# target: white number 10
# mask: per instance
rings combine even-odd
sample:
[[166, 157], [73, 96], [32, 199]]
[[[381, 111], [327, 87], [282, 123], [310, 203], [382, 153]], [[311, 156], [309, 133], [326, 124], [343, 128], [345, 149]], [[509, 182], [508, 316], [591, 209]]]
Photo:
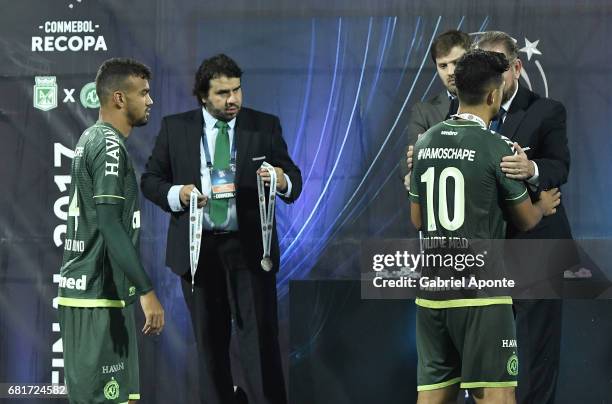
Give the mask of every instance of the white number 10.
[[[454, 167], [447, 167], [440, 173], [439, 180], [439, 191], [438, 218], [441, 225], [447, 230], [452, 231], [459, 229], [464, 224], [465, 214], [464, 178], [460, 170]], [[428, 231], [434, 231], [437, 229], [433, 203], [435, 176], [435, 168], [430, 166], [421, 177], [421, 182], [426, 182], [427, 206], [427, 215]], [[447, 200], [447, 181], [450, 176], [454, 181], [454, 219], [450, 221]]]

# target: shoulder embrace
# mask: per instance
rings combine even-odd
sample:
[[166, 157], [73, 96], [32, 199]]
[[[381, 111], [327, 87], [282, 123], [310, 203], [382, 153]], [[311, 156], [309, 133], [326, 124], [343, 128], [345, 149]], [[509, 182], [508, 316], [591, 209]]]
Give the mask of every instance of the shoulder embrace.
[[491, 143], [504, 154], [513, 154], [514, 152], [513, 145], [513, 141], [507, 137], [503, 135], [493, 131], [487, 129], [483, 129], [494, 136], [486, 136], [486, 138], [490, 139]]

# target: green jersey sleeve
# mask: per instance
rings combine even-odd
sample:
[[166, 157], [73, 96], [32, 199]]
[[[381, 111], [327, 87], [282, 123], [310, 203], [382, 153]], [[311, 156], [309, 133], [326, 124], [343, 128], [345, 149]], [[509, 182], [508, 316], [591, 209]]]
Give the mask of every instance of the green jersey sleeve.
[[492, 156], [496, 178], [503, 200], [506, 205], [512, 205], [520, 203], [529, 197], [527, 189], [523, 181], [520, 181], [508, 178], [505, 173], [502, 172], [500, 165], [503, 157], [510, 156], [514, 154], [511, 141], [503, 136], [499, 135], [501, 137], [495, 140]]
[[413, 166], [410, 172], [410, 184], [409, 197], [410, 201], [415, 203], [419, 203], [419, 194], [417, 178], [416, 171], [416, 163], [417, 161], [416, 156], [418, 155], [418, 151], [415, 145], [414, 149], [413, 160]]
[[107, 134], [97, 145], [92, 148], [90, 160], [91, 174], [93, 181], [93, 197], [96, 204], [122, 204], [125, 199], [124, 192], [124, 181], [127, 169], [127, 154], [119, 138], [115, 135], [111, 135]]

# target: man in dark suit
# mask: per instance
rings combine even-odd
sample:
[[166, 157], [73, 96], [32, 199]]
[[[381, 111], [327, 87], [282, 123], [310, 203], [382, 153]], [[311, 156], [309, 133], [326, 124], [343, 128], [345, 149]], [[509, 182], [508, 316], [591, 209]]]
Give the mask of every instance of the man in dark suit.
[[407, 190], [409, 189], [411, 162], [412, 157], [410, 152], [419, 135], [425, 132], [431, 127], [456, 113], [458, 107], [457, 92], [454, 79], [454, 72], [456, 63], [463, 54], [470, 48], [471, 40], [468, 34], [457, 30], [450, 30], [439, 35], [433, 42], [430, 49], [430, 55], [435, 65], [439, 77], [445, 88], [443, 92], [424, 102], [418, 102], [412, 107], [408, 123], [404, 131], [404, 135], [407, 140], [408, 148], [405, 154], [408, 158], [404, 157], [400, 160], [400, 171]]
[[[260, 264], [263, 253], [257, 182], [258, 175], [269, 185], [271, 175], [260, 167], [264, 161], [272, 165], [277, 175], [277, 193], [284, 202], [291, 203], [300, 195], [302, 183], [301, 173], [288, 154], [278, 117], [242, 107], [241, 70], [233, 60], [222, 54], [203, 61], [196, 74], [194, 93], [202, 108], [165, 117], [141, 182], [144, 195], [171, 215], [167, 241], [166, 263], [181, 279], [183, 293], [190, 312], [198, 349], [201, 402], [208, 404], [237, 404], [233, 389], [229, 349], [233, 323], [238, 340], [239, 356], [246, 384], [244, 388], [251, 404], [283, 404], [287, 401], [279, 348], [275, 273], [279, 270], [280, 256], [276, 229], [273, 225], [271, 249], [272, 271], [266, 272]], [[198, 197], [198, 207], [204, 207], [203, 233], [197, 271], [193, 280], [190, 269], [189, 211], [190, 195], [195, 187], [203, 194]], [[227, 199], [211, 199], [211, 178], [217, 182], [218, 170], [232, 170], [235, 174], [235, 196]]]
[[[490, 31], [480, 37], [476, 46], [482, 49], [504, 53], [512, 66], [505, 74], [505, 90], [501, 108], [497, 118], [491, 125], [491, 129], [495, 130], [515, 142], [516, 155], [505, 157], [500, 164], [503, 172], [510, 178], [526, 181], [533, 201], [537, 200], [541, 191], [561, 186], [567, 182], [570, 160], [566, 131], [566, 110], [560, 102], [541, 97], [519, 84], [522, 63], [518, 56], [518, 48], [514, 40], [504, 32]], [[518, 403], [554, 403], [559, 364], [561, 331], [562, 300], [515, 300], [519, 362]], [[543, 271], [541, 278], [549, 285], [552, 291], [559, 292], [562, 286], [563, 270], [579, 261], [572, 243], [563, 243], [563, 260], [558, 259], [560, 252], [551, 242], [539, 243], [534, 241], [529, 244], [542, 247], [537, 254], [521, 254], [516, 264], [522, 267], [528, 266]], [[507, 237], [517, 239], [571, 239], [572, 235], [563, 204], [559, 204], [556, 214], [544, 218], [535, 228], [528, 232], [521, 232], [512, 226], [508, 226]]]

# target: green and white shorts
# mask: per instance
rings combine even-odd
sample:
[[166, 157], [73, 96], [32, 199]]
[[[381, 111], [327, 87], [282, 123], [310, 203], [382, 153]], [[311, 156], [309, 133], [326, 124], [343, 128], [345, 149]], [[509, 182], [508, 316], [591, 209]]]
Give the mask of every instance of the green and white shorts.
[[417, 306], [416, 317], [416, 329], [418, 358], [417, 381], [417, 391], [425, 391], [443, 388], [459, 383], [461, 388], [468, 389], [472, 388], [517, 387], [518, 363], [515, 325], [511, 304], [495, 304], [493, 305], [445, 308], [437, 309]]
[[127, 403], [130, 399], [134, 400], [139, 399], [139, 379], [138, 352], [133, 309], [132, 305], [122, 308], [96, 307], [92, 308], [72, 307], [59, 305], [60, 326], [63, 345], [65, 377], [70, 403], [74, 404], [89, 403]]

